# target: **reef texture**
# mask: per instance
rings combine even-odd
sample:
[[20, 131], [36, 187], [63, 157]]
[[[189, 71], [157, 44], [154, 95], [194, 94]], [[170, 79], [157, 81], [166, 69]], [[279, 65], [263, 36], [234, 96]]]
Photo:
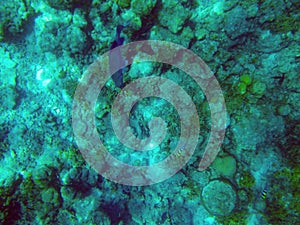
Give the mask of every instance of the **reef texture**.
[[[211, 0], [176, 1], [166, 0], [87, 0], [4, 0], [0, 5], [0, 176], [0, 224], [7, 224], [185, 224], [250, 224], [299, 224], [300, 135], [300, 72], [300, 25], [299, 0]], [[193, 79], [184, 72], [173, 66], [157, 62], [141, 62], [142, 55], [129, 58], [134, 63], [120, 71], [122, 82], [125, 86], [140, 78], [154, 76], [171, 80], [183, 89], [194, 103], [199, 117], [189, 117], [191, 128], [199, 122], [201, 130], [193, 154], [186, 164], [173, 176], [163, 182], [147, 186], [127, 186], [112, 182], [98, 174], [85, 160], [77, 146], [72, 128], [72, 105], [76, 89], [88, 67], [101, 55], [110, 50], [113, 42], [123, 44], [141, 40], [160, 40], [179, 44], [196, 54], [210, 67], [222, 90], [226, 105], [226, 131], [221, 150], [212, 164], [199, 171], [198, 167], [211, 133], [211, 105], [219, 107], [217, 99], [209, 99]], [[129, 113], [130, 132], [135, 139], [147, 140], [154, 130], [150, 122], [159, 117], [164, 121], [167, 128], [164, 140], [150, 151], [135, 151], [119, 142], [111, 122], [112, 106], [122, 89], [109, 78], [101, 90], [93, 107], [95, 112], [89, 119], [94, 121], [98, 136], [110, 154], [118, 160], [133, 166], [145, 166], [157, 163], [172, 155], [174, 163], [179, 162], [187, 151], [192, 150], [188, 144], [180, 146], [175, 150], [182, 132], [181, 116], [170, 102], [161, 98], [150, 97], [139, 100]], [[184, 58], [185, 54], [169, 56], [170, 51], [164, 50], [158, 54], [166, 58]], [[173, 98], [178, 92], [169, 86], [165, 88]], [[129, 99], [135, 95], [129, 89], [121, 94]], [[209, 164], [216, 151], [204, 158]], [[84, 124], [80, 124], [83, 133], [88, 130]], [[158, 170], [152, 170], [152, 175], [160, 175]], [[208, 85], [212, 77], [205, 77]], [[150, 52], [156, 50], [143, 46]], [[139, 50], [134, 48], [129, 55]], [[135, 177], [127, 172], [126, 177]]]

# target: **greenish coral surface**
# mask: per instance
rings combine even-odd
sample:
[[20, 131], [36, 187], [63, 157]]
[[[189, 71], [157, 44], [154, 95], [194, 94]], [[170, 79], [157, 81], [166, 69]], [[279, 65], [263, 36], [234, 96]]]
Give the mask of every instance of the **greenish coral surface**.
[[234, 175], [236, 171], [236, 160], [231, 156], [226, 156], [224, 157], [219, 157], [215, 159], [212, 165], [212, 168], [214, 168], [220, 176], [225, 176], [230, 177]]
[[255, 183], [255, 179], [250, 172], [244, 171], [243, 171], [240, 176], [238, 184], [240, 188], [249, 188], [253, 187], [253, 186]]

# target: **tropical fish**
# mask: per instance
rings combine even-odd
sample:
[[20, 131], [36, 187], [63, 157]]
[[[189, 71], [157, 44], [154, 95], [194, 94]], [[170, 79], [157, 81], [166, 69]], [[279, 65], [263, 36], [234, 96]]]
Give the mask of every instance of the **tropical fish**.
[[265, 185], [265, 186], [261, 193], [261, 198], [262, 200], [266, 200], [268, 191], [268, 185]]
[[[126, 65], [126, 61], [123, 57], [121, 53], [120, 49], [117, 50], [109, 53], [109, 59], [110, 71], [112, 72], [117, 68], [123, 67]], [[110, 49], [111, 50], [117, 47], [122, 45], [124, 42], [124, 38], [121, 37], [121, 33], [124, 27], [125, 26], [119, 25], [118, 25], [116, 29], [116, 37], [115, 39], [112, 43]], [[122, 88], [124, 87], [123, 76], [123, 69], [120, 69], [112, 75], [112, 78], [114, 82], [117, 87]]]

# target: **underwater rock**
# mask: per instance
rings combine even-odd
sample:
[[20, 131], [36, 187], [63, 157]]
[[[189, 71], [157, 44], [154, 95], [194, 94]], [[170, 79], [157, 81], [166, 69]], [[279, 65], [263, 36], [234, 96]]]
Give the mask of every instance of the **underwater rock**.
[[62, 186], [60, 190], [61, 198], [62, 196], [64, 206], [67, 207], [71, 206], [73, 203], [73, 202], [76, 198], [76, 194], [77, 194], [75, 190], [74, 192], [74, 189], [70, 187], [66, 186]]
[[129, 77], [132, 77], [130, 78], [135, 79], [139, 77], [144, 77], [149, 76], [153, 74], [154, 66], [152, 62], [144, 62], [140, 63], [134, 63], [132, 64], [128, 73]]
[[94, 211], [91, 213], [87, 222], [92, 221], [95, 223], [93, 224], [109, 225], [111, 224], [111, 222], [109, 218], [104, 212], [97, 210], [98, 211]]
[[70, 9], [72, 6], [72, 0], [46, 0], [46, 3], [50, 6], [56, 9]]
[[[265, 53], [272, 53], [277, 52], [287, 47], [288, 44], [289, 43], [282, 40], [282, 36], [278, 34], [273, 34], [268, 30], [264, 31], [262, 31], [258, 33], [259, 36], [257, 40], [257, 47], [254, 49], [257, 51]], [[273, 55], [268, 55], [269, 57], [273, 57]]]
[[[179, 214], [178, 210], [174, 210], [175, 206], [168, 206], [169, 202], [165, 199], [162, 199], [159, 195], [156, 190], [149, 188], [144, 191], [142, 196], [141, 193], [137, 192], [133, 194], [133, 198], [128, 199], [127, 207], [132, 219], [135, 223], [132, 224], [163, 224], [164, 220], [166, 220], [164, 213], [166, 208], [170, 207], [169, 212], [171, 214]], [[176, 206], [182, 206], [180, 203]], [[176, 199], [180, 199], [179, 195]], [[176, 205], [172, 201], [171, 205], [172, 204]], [[176, 224], [180, 224], [182, 223], [177, 223], [173, 222]], [[137, 202], [136, 199], [140, 199]], [[179, 208], [182, 210], [182, 207]], [[165, 193], [164, 191], [161, 192]], [[181, 216], [184, 217], [184, 215]]]
[[277, 109], [279, 110], [277, 110], [279, 115], [284, 116], [285, 116], [289, 115], [291, 111], [291, 107], [288, 105], [282, 105]]
[[8, 110], [12, 110], [15, 106], [16, 105], [17, 93], [14, 88], [10, 87], [0, 87], [0, 98], [1, 104], [3, 108], [3, 109]]
[[257, 3], [255, 3], [253, 4], [248, 7], [247, 7], [246, 11], [247, 9], [247, 16], [248, 18], [252, 18], [256, 16], [259, 11], [259, 7]]
[[258, 98], [262, 97], [265, 94], [266, 90], [266, 84], [262, 82], [258, 81], [257, 81], [255, 82], [254, 82], [251, 88], [251, 90], [252, 94], [253, 94]]
[[5, 197], [5, 198], [13, 194], [18, 185], [20, 184], [22, 180], [22, 176], [14, 171], [10, 169], [6, 168], [1, 168], [1, 172], [2, 176], [0, 176], [0, 198]]
[[83, 193], [89, 190], [94, 186], [97, 184], [98, 178], [98, 174], [92, 169], [78, 167], [74, 167], [69, 170], [62, 173], [61, 172], [62, 181], [63, 185], [66, 185], [71, 187], [78, 192], [82, 192]]
[[243, 172], [239, 172], [236, 177], [236, 180], [239, 187], [240, 188], [248, 189], [252, 187], [255, 183], [255, 179], [251, 173], [247, 171], [241, 171]]
[[122, 8], [125, 8], [130, 6], [131, 0], [115, 0], [116, 4]]
[[53, 8], [61, 10], [71, 9], [77, 7], [83, 7], [88, 6], [91, 2], [93, 0], [87, 0], [83, 1], [79, 0], [46, 0], [46, 3]]
[[42, 166], [38, 166], [33, 170], [32, 174], [32, 178], [35, 184], [36, 184], [40, 187], [46, 187], [50, 185], [50, 183], [54, 181], [54, 177], [55, 177], [53, 169], [50, 166], [46, 165], [40, 165]]
[[250, 25], [248, 21], [247, 23], [246, 17], [247, 19], [247, 13], [242, 7], [238, 6], [234, 8], [234, 9], [227, 13], [227, 15], [225, 21], [224, 30], [225, 28], [226, 33], [230, 39], [235, 39], [244, 34], [248, 32], [249, 32]]
[[196, 39], [199, 40], [203, 40], [208, 34], [209, 33], [208, 30], [205, 29], [200, 27], [201, 26], [197, 26], [195, 31], [194, 31]]
[[57, 204], [59, 203], [58, 199], [59, 201], [59, 195], [57, 191], [53, 188], [51, 188], [43, 190], [41, 194], [42, 200], [44, 203], [53, 204]]
[[[93, 220], [93, 218], [91, 218], [91, 215], [98, 211], [101, 204], [101, 200], [103, 199], [101, 195], [104, 194], [98, 189], [93, 189], [89, 195], [85, 197], [81, 198], [80, 202], [76, 199], [77, 200], [73, 202], [72, 206], [75, 212], [76, 212], [76, 216], [79, 221], [84, 224], [88, 224], [89, 222]], [[103, 212], [103, 220], [105, 221], [109, 218], [105, 218], [107, 217]]]
[[[71, 23], [72, 19], [72, 14], [68, 11], [59, 11], [55, 16], [51, 13], [43, 13], [43, 15], [39, 16], [35, 19], [35, 23], [34, 30], [36, 37], [37, 46], [41, 51], [46, 52], [54, 52], [58, 51], [61, 47], [62, 42], [62, 38], [65, 38], [65, 33], [66, 27], [69, 27]], [[51, 18], [50, 22], [48, 18], [49, 17]]]
[[72, 53], [78, 53], [83, 51], [88, 45], [86, 33], [83, 31], [87, 23], [84, 18], [83, 11], [75, 10], [74, 15], [70, 12], [66, 10], [64, 11], [56, 11], [52, 9], [48, 12], [43, 12], [43, 14], [37, 17], [35, 21], [34, 31], [37, 38], [36, 40], [38, 49], [43, 52], [49, 52], [53, 53], [58, 54], [64, 51]]
[[30, 17], [34, 14], [34, 10], [30, 7], [28, 0], [24, 1], [14, 0], [10, 0], [12, 1], [2, 1], [0, 5], [0, 13], [1, 17], [0, 24], [0, 40], [1, 40], [6, 37], [12, 35], [14, 36], [24, 31], [24, 26]]
[[[237, 144], [234, 150], [239, 153], [245, 150], [253, 151], [256, 150], [258, 145], [265, 141], [269, 134], [275, 135], [275, 133], [279, 133], [284, 132], [284, 122], [281, 116], [275, 116], [269, 109], [269, 113], [267, 116], [262, 114], [262, 108], [258, 111], [253, 110], [253, 113], [250, 115], [244, 116], [238, 119], [238, 121], [233, 122], [233, 126], [232, 130], [233, 132], [233, 136]], [[258, 120], [261, 123], [257, 123]], [[266, 108], [266, 106], [263, 107]]]
[[145, 16], [149, 14], [154, 7], [156, 3], [156, 0], [132, 0], [131, 3], [131, 7], [134, 13], [135, 13], [140, 16]]
[[[0, 63], [1, 69], [5, 69], [10, 70], [16, 67], [17, 63], [13, 60], [9, 51], [5, 51], [5, 49], [4, 48], [0, 48], [0, 55], [1, 61]], [[1, 76], [1, 80], [4, 79], [4, 80], [8, 80], [9, 78], [4, 77], [2, 78]], [[14, 83], [10, 83], [10, 84], [15, 85], [15, 81], [12, 82]], [[12, 77], [15, 78], [15, 75]]]
[[214, 222], [215, 220], [204, 207], [203, 205], [198, 205], [197, 209], [196, 207], [193, 213], [193, 223], [191, 224], [197, 224], [202, 225], [207, 224], [215, 224]]
[[87, 26], [87, 22], [85, 18], [85, 12], [81, 9], [77, 9], [79, 8], [75, 9], [73, 14], [72, 23], [74, 26], [79, 28], [83, 28]]
[[122, 12], [121, 18], [122, 16], [122, 20], [126, 21], [130, 21], [130, 28], [133, 30], [140, 30], [142, 26], [142, 22], [140, 17], [135, 14], [132, 10], [126, 10], [123, 14]]
[[86, 48], [87, 44], [87, 37], [85, 33], [79, 28], [74, 26], [74, 27], [67, 28], [66, 32], [65, 37], [68, 41], [68, 44], [64, 46], [62, 44], [63, 49], [67, 49], [69, 52], [74, 53], [79, 53], [83, 51]]
[[200, 41], [198, 41], [192, 46], [191, 50], [198, 53], [204, 61], [209, 62], [214, 60], [215, 59], [214, 54], [218, 51], [220, 43], [219, 42], [206, 39]]
[[[162, 10], [159, 13], [158, 18], [160, 22], [161, 25], [168, 28], [172, 33], [176, 33], [182, 29], [184, 24], [186, 20], [190, 15], [189, 11], [183, 7], [180, 3], [169, 1], [164, 1]], [[171, 20], [169, 15], [175, 15], [177, 16], [173, 16]]]
[[220, 180], [213, 180], [207, 185], [203, 188], [202, 193], [202, 200], [205, 207], [211, 214], [221, 216], [225, 216], [231, 213], [235, 206], [237, 198], [236, 193], [232, 186], [228, 183], [224, 182]]
[[177, 44], [179, 44], [187, 48], [188, 48], [189, 44], [191, 40], [194, 36], [194, 34], [191, 28], [187, 26], [188, 27], [184, 28], [180, 34], [176, 34], [172, 33], [169, 29], [164, 28], [160, 26], [153, 26], [150, 33], [150, 39], [153, 40], [163, 40], [173, 42]]

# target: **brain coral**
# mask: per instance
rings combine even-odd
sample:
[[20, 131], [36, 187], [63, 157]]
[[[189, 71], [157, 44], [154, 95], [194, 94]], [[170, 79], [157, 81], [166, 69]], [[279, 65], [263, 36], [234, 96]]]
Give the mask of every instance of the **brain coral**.
[[205, 207], [211, 214], [219, 216], [225, 216], [231, 213], [235, 206], [237, 198], [236, 193], [232, 186], [228, 183], [224, 182], [220, 180], [213, 180], [204, 187], [202, 193], [202, 200]]

